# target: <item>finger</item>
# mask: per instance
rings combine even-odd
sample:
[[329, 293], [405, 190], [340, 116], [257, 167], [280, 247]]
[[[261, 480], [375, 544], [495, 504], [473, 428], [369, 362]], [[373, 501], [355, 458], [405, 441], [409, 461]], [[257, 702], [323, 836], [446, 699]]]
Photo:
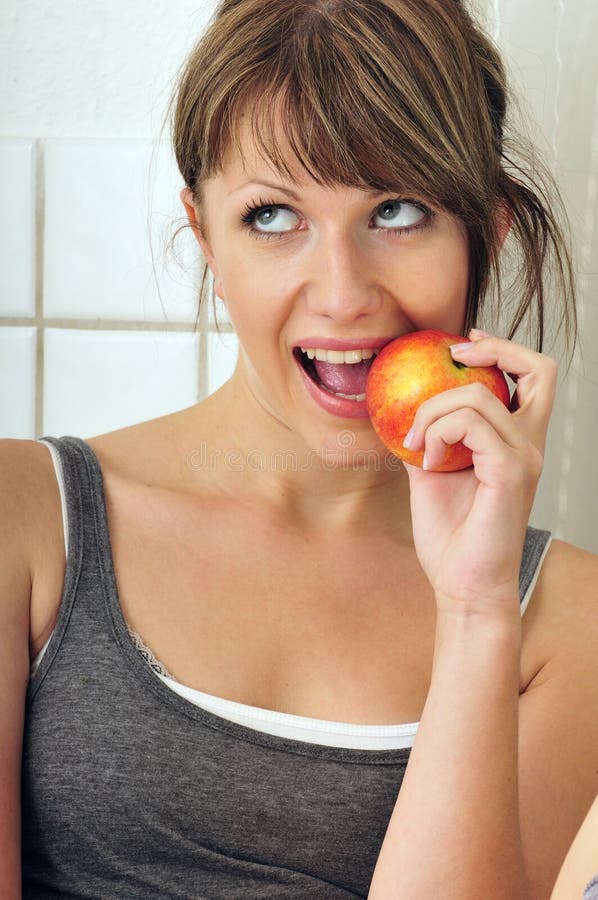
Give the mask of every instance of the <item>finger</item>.
[[435, 421], [449, 414], [465, 408], [474, 410], [485, 419], [504, 443], [518, 450], [527, 442], [527, 437], [502, 401], [484, 385], [477, 382], [447, 390], [425, 401], [417, 410], [406, 446], [411, 450], [417, 450], [422, 448], [427, 431]]
[[523, 422], [527, 432], [538, 446], [543, 445], [556, 391], [558, 368], [556, 362], [550, 357], [532, 350], [519, 343], [495, 337], [481, 337], [452, 351], [453, 358], [470, 366], [488, 366], [495, 365], [507, 372], [516, 383], [516, 414]]
[[473, 452], [479, 453], [492, 454], [497, 462], [501, 462], [506, 465], [509, 454], [514, 451], [499, 436], [489, 423], [475, 410], [469, 408], [455, 410], [434, 422], [425, 432], [425, 455], [423, 468], [433, 470], [441, 465], [445, 458], [447, 447], [461, 442]]
[[480, 482], [494, 489], [498, 487], [512, 491], [528, 493], [526, 488], [535, 488], [541, 472], [541, 460], [539, 452], [530, 453], [530, 448], [516, 450], [504, 442], [488, 422], [475, 410], [468, 408], [450, 413], [437, 421], [426, 431], [424, 467], [427, 471], [433, 471], [441, 466], [445, 458], [447, 447], [460, 441], [471, 450], [475, 474]]

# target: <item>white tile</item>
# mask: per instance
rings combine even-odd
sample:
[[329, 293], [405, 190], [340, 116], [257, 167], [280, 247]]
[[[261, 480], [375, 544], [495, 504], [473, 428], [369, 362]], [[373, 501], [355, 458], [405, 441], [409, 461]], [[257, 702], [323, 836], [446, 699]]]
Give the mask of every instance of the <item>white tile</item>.
[[43, 434], [63, 435], [68, 434], [88, 437], [160, 416], [195, 403], [198, 395], [197, 382], [199, 335], [192, 333], [176, 333], [79, 330], [48, 328], [45, 333]]
[[232, 375], [236, 364], [238, 352], [238, 337], [233, 333], [220, 333], [210, 332], [208, 336], [208, 394], [212, 393], [224, 384]]
[[0, 316], [33, 316], [35, 310], [35, 141], [23, 139], [1, 139], [0, 144], [0, 231], [2, 237], [0, 244]]
[[36, 328], [8, 326], [0, 328], [0, 437], [30, 439], [35, 437], [35, 373], [36, 351]]
[[47, 316], [104, 318], [148, 321], [193, 322], [196, 316], [199, 272], [202, 258], [189, 227], [179, 234], [174, 244], [176, 259], [167, 249], [169, 240], [186, 220], [179, 196], [182, 180], [168, 146], [136, 141], [74, 141], [56, 140], [47, 142], [45, 149], [46, 194], [44, 256], [45, 286], [44, 312]]

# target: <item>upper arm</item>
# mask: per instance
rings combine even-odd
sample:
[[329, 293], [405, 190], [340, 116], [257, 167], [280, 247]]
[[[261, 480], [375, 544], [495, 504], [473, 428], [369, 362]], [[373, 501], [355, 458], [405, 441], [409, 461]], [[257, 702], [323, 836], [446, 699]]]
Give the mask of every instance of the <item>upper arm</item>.
[[548, 900], [566, 854], [598, 790], [598, 557], [559, 541], [555, 541], [545, 561], [531, 609], [538, 602], [533, 614], [544, 657], [542, 666], [525, 691], [520, 700], [519, 773], [520, 816], [523, 847], [534, 900]]
[[28, 525], [27, 478], [28, 465], [32, 460], [31, 441], [1, 439], [0, 444], [0, 735], [0, 847], [0, 896], [9, 899], [21, 897], [20, 878], [20, 774], [25, 700], [29, 671], [29, 609], [32, 579], [30, 562], [30, 529]]
[[563, 865], [550, 900], [581, 900], [585, 888], [588, 883], [598, 872], [598, 794], [574, 841]]

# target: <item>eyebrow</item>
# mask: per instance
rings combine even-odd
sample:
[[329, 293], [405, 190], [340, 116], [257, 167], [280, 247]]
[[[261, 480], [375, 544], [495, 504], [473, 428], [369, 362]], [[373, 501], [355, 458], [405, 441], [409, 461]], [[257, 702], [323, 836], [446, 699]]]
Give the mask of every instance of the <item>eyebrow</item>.
[[[302, 199], [296, 192], [273, 181], [245, 181], [243, 184], [228, 193], [226, 197], [230, 197], [247, 187], [253, 186], [256, 187], [266, 187], [274, 191], [278, 191], [283, 194], [286, 194], [294, 200], [298, 202]], [[363, 194], [369, 194], [372, 198], [385, 196], [390, 192], [376, 190], [376, 188], [364, 189]]]
[[227, 196], [230, 196], [235, 193], [250, 185], [252, 185], [270, 188], [287, 194], [296, 200], [300, 199], [299, 195], [289, 188], [287, 188], [282, 185], [271, 182], [263, 181], [249, 181], [230, 192]]

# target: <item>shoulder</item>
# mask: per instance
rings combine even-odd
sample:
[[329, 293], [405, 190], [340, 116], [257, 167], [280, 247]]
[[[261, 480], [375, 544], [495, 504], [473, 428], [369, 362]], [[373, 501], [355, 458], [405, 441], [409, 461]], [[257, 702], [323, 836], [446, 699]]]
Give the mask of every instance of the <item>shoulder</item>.
[[214, 434], [221, 426], [214, 421], [210, 397], [191, 407], [163, 416], [85, 439], [97, 458], [106, 484], [111, 482], [115, 490], [117, 484], [136, 484], [160, 486], [194, 493], [199, 490], [204, 476], [209, 482], [210, 476], [209, 466], [204, 473], [193, 463], [199, 454], [198, 448], [204, 448], [212, 444]]
[[570, 651], [572, 644], [578, 643], [581, 647], [592, 638], [598, 638], [598, 555], [559, 539], [553, 539], [548, 549], [538, 580], [530, 610], [537, 627], [542, 630], [547, 658], [561, 656], [564, 650]]
[[565, 597], [569, 598], [571, 603], [582, 604], [587, 603], [591, 604], [597, 595], [598, 583], [598, 555], [566, 542], [558, 539], [553, 539], [548, 550], [543, 568], [543, 579], [544, 589], [552, 599], [556, 600], [556, 593], [564, 592]]
[[31, 616], [30, 606], [36, 574], [41, 560], [47, 559], [50, 554], [46, 526], [60, 501], [58, 491], [52, 471], [53, 465], [48, 449], [37, 441], [0, 438], [0, 611], [2, 619], [0, 634], [7, 643], [1, 647], [0, 657], [10, 654], [12, 669], [18, 667], [23, 673], [28, 663], [28, 645]]
[[31, 537], [34, 526], [34, 499], [44, 480], [42, 473], [43, 465], [40, 454], [48, 454], [47, 450], [31, 441], [3, 438], [0, 442], [0, 542], [4, 566], [18, 566], [31, 572]]
[[550, 671], [558, 666], [574, 672], [588, 664], [587, 656], [596, 658], [596, 674], [598, 678], [598, 654], [594, 653], [598, 642], [598, 555], [559, 539], [552, 539], [543, 561], [531, 599], [523, 617], [523, 668], [527, 687], [534, 685]]
[[55, 500], [59, 498], [51, 456], [46, 446], [35, 440], [0, 438], [0, 496], [3, 513], [3, 524], [9, 525], [14, 541], [18, 541], [23, 549], [35, 555], [35, 548], [31, 541], [47, 511], [55, 508]]
[[85, 438], [85, 442], [91, 447], [98, 459], [103, 470], [109, 470], [134, 480], [148, 481], [157, 477], [160, 471], [165, 470], [185, 437], [186, 432], [190, 428], [185, 424], [189, 410], [185, 409], [180, 411], [101, 434]]
[[550, 579], [558, 579], [562, 582], [572, 579], [583, 581], [593, 576], [595, 577], [598, 572], [598, 555], [559, 539], [552, 539], [546, 558], [545, 568], [549, 575]]
[[14, 561], [21, 560], [23, 571], [27, 571], [29, 585], [26, 596], [23, 592], [22, 602], [29, 626], [29, 638], [32, 648], [43, 641], [43, 635], [51, 629], [60, 598], [66, 562], [64, 546], [60, 492], [56, 477], [53, 461], [47, 446], [35, 440], [1, 439], [0, 444], [0, 506], [2, 510], [0, 539]]

